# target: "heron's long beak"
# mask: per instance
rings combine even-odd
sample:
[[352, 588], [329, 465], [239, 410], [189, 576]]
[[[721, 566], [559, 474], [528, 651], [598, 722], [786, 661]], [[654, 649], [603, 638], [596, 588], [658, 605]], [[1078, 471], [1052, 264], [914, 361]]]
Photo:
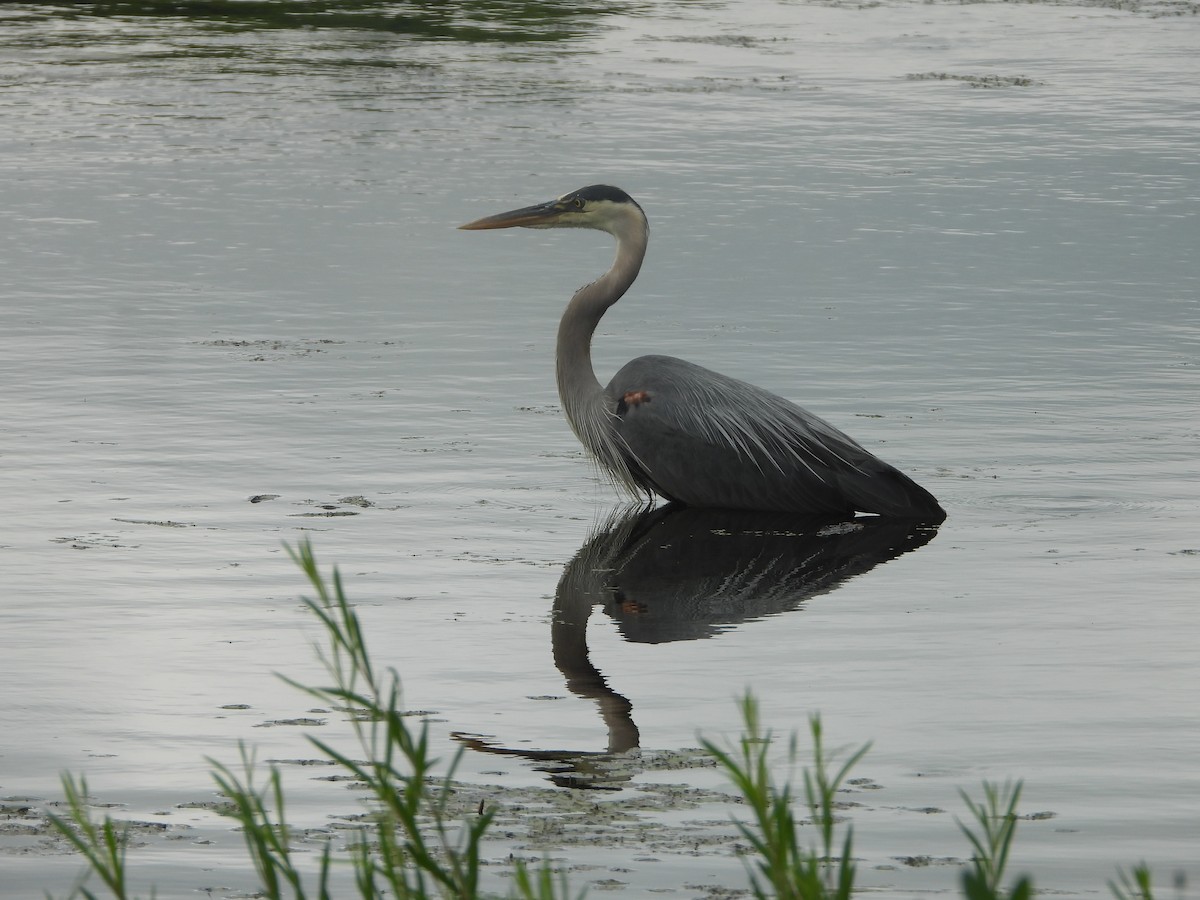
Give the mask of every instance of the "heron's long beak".
[[460, 226], [459, 230], [479, 230], [518, 227], [544, 227], [553, 223], [566, 209], [557, 201], [551, 201], [482, 218]]

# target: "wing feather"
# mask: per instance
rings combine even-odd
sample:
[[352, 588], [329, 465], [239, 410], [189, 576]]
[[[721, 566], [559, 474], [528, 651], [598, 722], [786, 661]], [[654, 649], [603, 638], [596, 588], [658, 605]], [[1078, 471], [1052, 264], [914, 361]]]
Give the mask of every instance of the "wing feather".
[[[648, 356], [635, 359], [620, 370], [606, 389], [615, 415], [614, 429], [632, 475], [643, 486], [665, 497], [691, 506], [768, 509], [813, 513], [849, 513], [860, 511], [933, 518], [945, 516], [930, 494], [826, 421], [785, 399], [749, 384], [672, 357]], [[632, 393], [642, 392], [650, 399], [628, 405], [621, 400]]]

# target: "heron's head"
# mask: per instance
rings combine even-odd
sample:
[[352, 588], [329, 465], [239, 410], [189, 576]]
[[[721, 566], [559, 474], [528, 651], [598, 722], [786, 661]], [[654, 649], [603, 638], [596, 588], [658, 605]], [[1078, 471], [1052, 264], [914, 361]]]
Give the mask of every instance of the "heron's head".
[[621, 189], [605, 185], [592, 185], [569, 193], [551, 201], [482, 218], [458, 227], [464, 230], [479, 230], [515, 227], [540, 228], [587, 228], [601, 230], [619, 236], [633, 227], [646, 228], [646, 218], [639, 205]]

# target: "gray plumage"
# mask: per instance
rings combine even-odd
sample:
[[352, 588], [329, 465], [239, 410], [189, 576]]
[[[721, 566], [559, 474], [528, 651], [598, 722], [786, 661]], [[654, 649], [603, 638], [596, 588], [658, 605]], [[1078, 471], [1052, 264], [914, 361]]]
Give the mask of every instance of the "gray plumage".
[[931, 494], [823, 419], [770, 392], [679, 359], [662, 356], [643, 356], [625, 365], [605, 388], [600, 386], [591, 364], [591, 339], [602, 316], [636, 280], [648, 243], [649, 227], [641, 207], [618, 188], [593, 185], [544, 204], [487, 217], [461, 227], [472, 230], [512, 227], [581, 227], [607, 231], [617, 239], [616, 257], [609, 271], [574, 294], [559, 324], [556, 375], [565, 414], [573, 430], [613, 482], [637, 497], [657, 495], [689, 506], [836, 515], [864, 512], [941, 521], [946, 514]]

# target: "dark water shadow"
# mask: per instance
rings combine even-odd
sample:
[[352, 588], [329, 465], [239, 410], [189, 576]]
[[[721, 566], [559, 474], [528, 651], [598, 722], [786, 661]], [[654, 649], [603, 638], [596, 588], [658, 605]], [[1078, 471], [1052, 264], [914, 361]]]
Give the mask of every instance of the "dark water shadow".
[[586, 625], [597, 606], [615, 620], [625, 640], [651, 644], [713, 638], [745, 622], [799, 610], [808, 599], [831, 592], [850, 579], [929, 542], [937, 534], [937, 525], [871, 516], [839, 520], [798, 518], [792, 515], [667, 507], [619, 514], [595, 532], [565, 568], [556, 591], [551, 629], [552, 657], [572, 694], [595, 701], [608, 733], [607, 749], [591, 752], [507, 748], [484, 736], [455, 733], [454, 738], [476, 751], [527, 758], [560, 786], [614, 790], [636, 774], [636, 757], [629, 753], [641, 746], [631, 701], [611, 688], [603, 674], [590, 661]]
[[573, 0], [536, 0], [522, 3], [515, 0], [409, 0], [391, 3], [374, 0], [144, 0], [94, 0], [90, 2], [52, 2], [39, 5], [41, 16], [56, 14], [69, 18], [100, 17], [171, 20], [237, 31], [268, 29], [342, 29], [387, 33], [434, 40], [513, 43], [567, 40], [593, 31], [606, 15], [631, 11], [637, 5], [631, 0], [605, 0], [581, 5]]

